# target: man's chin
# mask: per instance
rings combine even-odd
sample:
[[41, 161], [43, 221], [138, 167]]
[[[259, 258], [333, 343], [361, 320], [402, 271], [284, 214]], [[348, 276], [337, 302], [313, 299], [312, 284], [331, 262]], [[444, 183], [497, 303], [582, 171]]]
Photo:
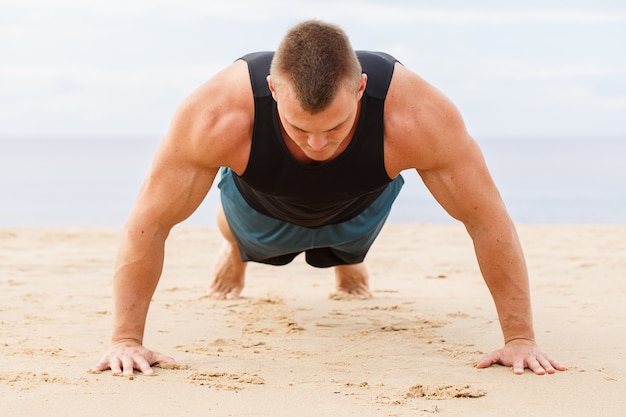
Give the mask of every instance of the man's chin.
[[315, 153], [307, 153], [307, 157], [314, 163], [322, 163], [330, 161], [333, 157], [332, 153], [330, 152], [317, 152]]

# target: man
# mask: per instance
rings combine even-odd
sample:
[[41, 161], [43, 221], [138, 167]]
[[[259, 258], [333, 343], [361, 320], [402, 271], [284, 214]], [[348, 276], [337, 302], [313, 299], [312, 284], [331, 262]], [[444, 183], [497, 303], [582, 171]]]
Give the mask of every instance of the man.
[[515, 228], [485, 165], [481, 152], [467, 131], [457, 110], [440, 92], [385, 53], [354, 52], [345, 33], [336, 26], [316, 21], [306, 21], [289, 30], [276, 52], [250, 54], [229, 66], [195, 91], [176, 112], [170, 129], [160, 146], [124, 230], [115, 272], [112, 346], [92, 370], [131, 374], [135, 368], [149, 375], [153, 364], [173, 363], [174, 359], [141, 346], [148, 309], [162, 270], [165, 241], [172, 227], [186, 218], [200, 205], [221, 168], [220, 184], [222, 203], [217, 223], [226, 240], [216, 265], [210, 294], [216, 298], [238, 298], [243, 287], [246, 262], [255, 261], [278, 265], [289, 263], [298, 253], [305, 252], [307, 262], [316, 267], [334, 267], [337, 289], [362, 298], [370, 297], [367, 271], [362, 261], [383, 225], [402, 184], [401, 170], [415, 169], [439, 203], [454, 217], [464, 224], [474, 244], [481, 271], [495, 302], [506, 345], [485, 357], [478, 366], [487, 367], [496, 362], [513, 367], [517, 374], [528, 368], [540, 375], [566, 369], [541, 351], [535, 344], [526, 266]]

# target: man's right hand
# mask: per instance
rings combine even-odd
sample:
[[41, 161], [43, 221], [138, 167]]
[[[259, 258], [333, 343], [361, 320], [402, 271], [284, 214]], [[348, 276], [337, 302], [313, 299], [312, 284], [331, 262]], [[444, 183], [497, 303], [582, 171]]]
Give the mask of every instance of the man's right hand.
[[113, 375], [132, 375], [136, 369], [147, 375], [152, 375], [154, 372], [151, 366], [157, 364], [176, 364], [176, 361], [171, 357], [150, 350], [142, 346], [138, 341], [127, 340], [114, 343], [96, 365], [90, 370], [97, 373], [110, 369]]

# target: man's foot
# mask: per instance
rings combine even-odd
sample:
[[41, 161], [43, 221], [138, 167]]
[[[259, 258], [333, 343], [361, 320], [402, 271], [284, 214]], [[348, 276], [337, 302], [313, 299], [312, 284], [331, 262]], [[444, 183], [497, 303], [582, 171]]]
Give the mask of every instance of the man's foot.
[[336, 289], [338, 294], [332, 298], [344, 298], [341, 296], [347, 296], [347, 298], [352, 298], [367, 299], [373, 297], [369, 289], [369, 282], [367, 269], [363, 263], [359, 263], [359, 264], [335, 266]]
[[212, 298], [219, 299], [238, 299], [244, 286], [246, 263], [242, 261], [238, 250], [230, 242], [226, 241], [218, 254], [214, 268], [214, 278], [209, 290], [209, 294]]

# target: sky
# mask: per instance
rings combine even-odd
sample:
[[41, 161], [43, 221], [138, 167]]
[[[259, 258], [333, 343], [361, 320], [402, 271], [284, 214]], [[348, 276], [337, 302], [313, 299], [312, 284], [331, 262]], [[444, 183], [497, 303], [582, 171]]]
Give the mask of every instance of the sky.
[[0, 138], [31, 136], [163, 136], [177, 106], [194, 89], [226, 65], [248, 52], [274, 49], [288, 28], [302, 20], [312, 18], [334, 22], [346, 30], [355, 49], [381, 50], [392, 54], [403, 63], [445, 93], [459, 108], [471, 133], [476, 137], [626, 137], [626, 1], [537, 1], [513, 2], [491, 1], [323, 1], [91, 0], [0, 0]]

